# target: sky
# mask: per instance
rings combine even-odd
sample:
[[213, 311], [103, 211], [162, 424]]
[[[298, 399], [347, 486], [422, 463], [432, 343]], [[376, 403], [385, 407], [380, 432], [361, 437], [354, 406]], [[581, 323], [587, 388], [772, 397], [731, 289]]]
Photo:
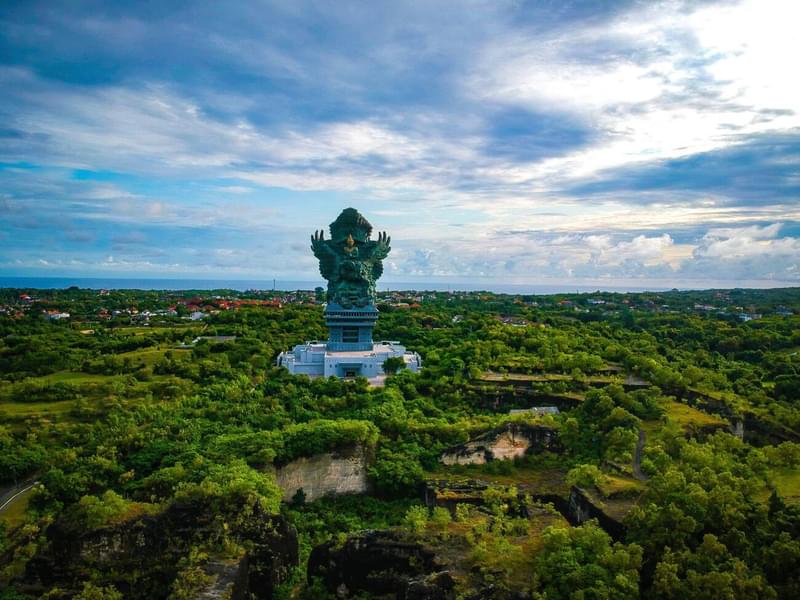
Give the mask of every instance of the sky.
[[800, 35], [800, 3], [795, 0], [627, 2], [562, 0], [261, 2], [46, 2], [11, 0], [0, 4], [0, 276], [274, 278], [302, 281], [319, 276], [308, 238], [351, 205], [392, 236], [392, 251], [385, 263], [385, 281], [452, 281], [553, 282], [668, 287], [800, 286]]

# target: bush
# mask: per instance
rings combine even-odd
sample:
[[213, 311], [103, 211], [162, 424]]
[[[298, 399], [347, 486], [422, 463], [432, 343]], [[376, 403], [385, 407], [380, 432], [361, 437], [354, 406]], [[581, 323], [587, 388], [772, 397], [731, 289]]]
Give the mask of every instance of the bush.
[[375, 463], [367, 472], [374, 482], [378, 491], [388, 495], [403, 496], [414, 494], [417, 488], [423, 479], [424, 473], [417, 457], [417, 453], [404, 449], [394, 451], [387, 448], [380, 448]]
[[97, 586], [90, 582], [85, 582], [82, 590], [78, 595], [74, 596], [74, 600], [123, 600], [123, 595], [112, 585], [101, 587]]
[[404, 525], [417, 534], [424, 531], [427, 525], [429, 514], [427, 507], [420, 505], [409, 507], [404, 518]]
[[596, 465], [586, 464], [582, 464], [571, 469], [567, 474], [566, 478], [566, 483], [571, 486], [576, 486], [584, 488], [588, 488], [595, 487], [604, 481], [606, 477]]

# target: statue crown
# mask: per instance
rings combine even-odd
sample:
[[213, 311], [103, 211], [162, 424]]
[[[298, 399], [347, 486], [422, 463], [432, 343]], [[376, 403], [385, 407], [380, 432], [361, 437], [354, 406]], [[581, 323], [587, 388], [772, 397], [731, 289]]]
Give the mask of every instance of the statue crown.
[[363, 242], [367, 240], [370, 236], [372, 231], [372, 226], [355, 208], [346, 208], [340, 214], [335, 221], [330, 224], [331, 240], [338, 241], [346, 239], [348, 235], [352, 235], [356, 240]]

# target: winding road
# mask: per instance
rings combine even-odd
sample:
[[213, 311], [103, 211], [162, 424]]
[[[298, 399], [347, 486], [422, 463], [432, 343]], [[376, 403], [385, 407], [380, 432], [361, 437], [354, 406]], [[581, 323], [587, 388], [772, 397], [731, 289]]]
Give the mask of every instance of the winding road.
[[4, 511], [8, 510], [14, 501], [20, 496], [40, 482], [34, 479], [28, 479], [14, 486], [3, 488], [0, 494], [0, 515], [2, 515]]

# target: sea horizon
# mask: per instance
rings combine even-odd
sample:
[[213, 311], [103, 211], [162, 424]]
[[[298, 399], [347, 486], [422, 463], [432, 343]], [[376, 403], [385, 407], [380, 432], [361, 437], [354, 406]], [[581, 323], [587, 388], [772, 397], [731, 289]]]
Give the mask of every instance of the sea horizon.
[[[798, 283], [779, 281], [773, 282], [761, 280], [739, 282], [735, 285], [726, 281], [677, 282], [673, 285], [667, 283], [643, 282], [639, 285], [596, 282], [573, 282], [552, 281], [537, 283], [507, 283], [489, 279], [476, 281], [438, 281], [434, 280], [400, 281], [379, 281], [378, 291], [484, 291], [502, 294], [541, 294], [610, 292], [621, 293], [660, 292], [675, 290], [683, 291], [717, 289], [771, 289], [798, 287]], [[238, 291], [256, 290], [267, 291], [285, 291], [312, 290], [317, 287], [324, 287], [325, 282], [321, 280], [294, 280], [253, 278], [253, 279], [123, 277], [98, 277], [6, 276], [0, 275], [0, 288], [29, 289], [65, 289], [73, 286], [84, 289], [147, 290], [211, 290], [226, 289]]]

